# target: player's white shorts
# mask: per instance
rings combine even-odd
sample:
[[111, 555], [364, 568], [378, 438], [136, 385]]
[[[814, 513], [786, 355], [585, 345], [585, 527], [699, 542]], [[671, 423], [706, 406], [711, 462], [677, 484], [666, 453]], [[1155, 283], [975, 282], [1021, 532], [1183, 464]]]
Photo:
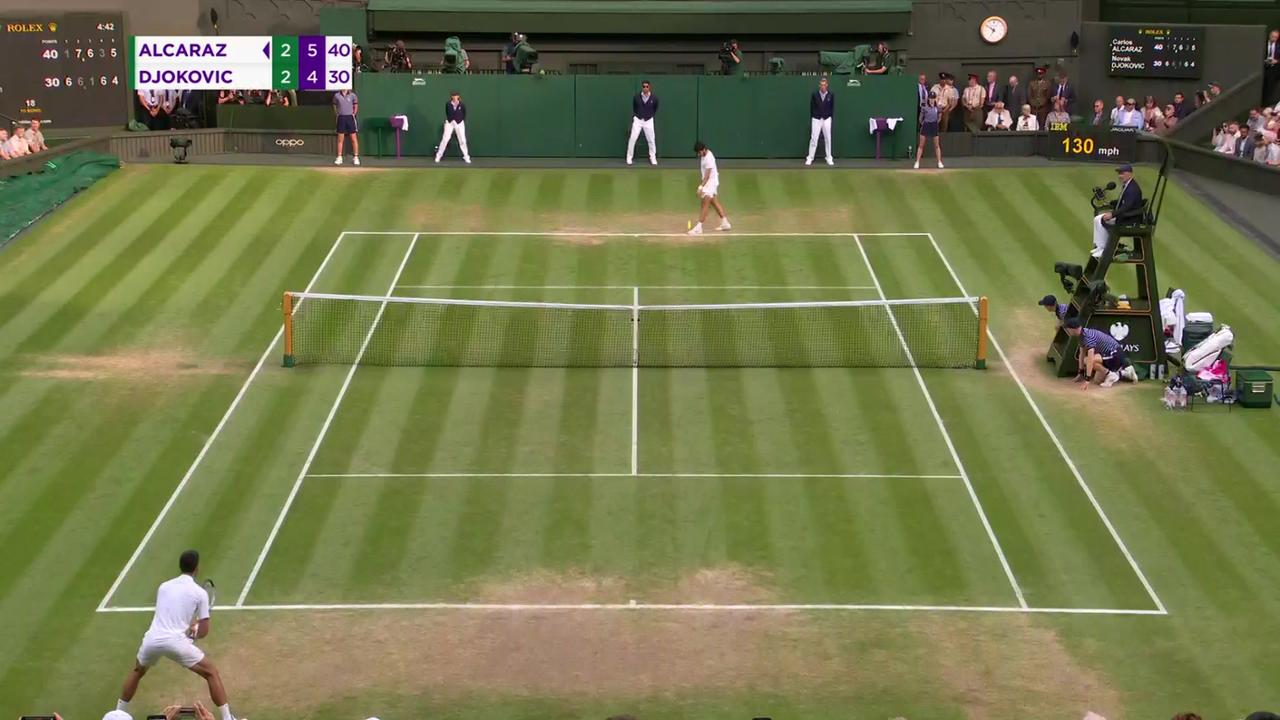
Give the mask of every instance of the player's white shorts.
[[718, 190], [718, 180], [714, 180], [702, 186], [702, 188], [699, 192], [700, 197], [716, 197]]
[[171, 636], [155, 638], [144, 636], [143, 640], [137, 654], [138, 663], [148, 668], [156, 664], [162, 657], [171, 659], [185, 667], [189, 668], [202, 660], [206, 654], [190, 639], [183, 636]]

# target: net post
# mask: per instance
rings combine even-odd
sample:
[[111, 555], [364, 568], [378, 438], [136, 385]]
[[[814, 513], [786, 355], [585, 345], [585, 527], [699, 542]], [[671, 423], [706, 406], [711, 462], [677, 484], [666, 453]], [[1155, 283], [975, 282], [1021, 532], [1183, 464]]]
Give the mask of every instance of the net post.
[[977, 369], [986, 369], [987, 353], [988, 311], [988, 299], [985, 295], [978, 299], [978, 321], [979, 319], [977, 350], [976, 365]]
[[293, 297], [292, 293], [286, 291], [283, 295], [282, 307], [283, 309], [283, 326], [284, 350], [283, 367], [295, 367], [295, 362], [293, 351]]

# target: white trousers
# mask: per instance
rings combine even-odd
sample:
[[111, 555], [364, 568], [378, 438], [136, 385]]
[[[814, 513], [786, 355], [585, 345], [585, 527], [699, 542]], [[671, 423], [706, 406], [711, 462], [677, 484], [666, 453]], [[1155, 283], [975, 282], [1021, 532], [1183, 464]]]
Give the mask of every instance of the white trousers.
[[1105, 250], [1109, 237], [1109, 230], [1107, 226], [1112, 223], [1103, 223], [1103, 216], [1100, 214], [1094, 217], [1093, 223], [1094, 229], [1093, 236], [1093, 250], [1090, 257], [1100, 258]]
[[811, 162], [813, 160], [816, 150], [820, 131], [824, 140], [826, 156], [827, 160], [833, 160], [832, 137], [832, 118], [819, 119], [811, 118], [811, 134], [809, 144], [808, 154], [806, 159]]
[[631, 162], [633, 158], [635, 145], [640, 134], [641, 130], [643, 130], [648, 146], [649, 157], [651, 161], [656, 161], [656, 148], [654, 119], [642, 120], [634, 116], [629, 139], [626, 156], [627, 162]]
[[460, 149], [464, 159], [470, 160], [465, 131], [465, 121], [460, 122], [446, 121], [444, 124], [443, 134], [435, 158], [438, 161], [443, 156], [452, 137], [456, 133]]

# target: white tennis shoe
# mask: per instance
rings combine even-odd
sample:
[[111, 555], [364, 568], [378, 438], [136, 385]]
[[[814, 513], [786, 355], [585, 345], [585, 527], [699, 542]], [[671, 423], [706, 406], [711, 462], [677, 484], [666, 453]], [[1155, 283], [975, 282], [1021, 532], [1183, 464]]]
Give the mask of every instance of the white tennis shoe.
[[1120, 380], [1120, 375], [1113, 371], [1108, 373], [1104, 380], [1100, 385], [1100, 387], [1107, 388], [1112, 386]]
[[697, 223], [689, 230], [687, 232], [688, 235], [699, 235], [703, 234], [703, 229], [701, 223]]
[[727, 218], [722, 218], [716, 230], [725, 231], [730, 230], [732, 226], [730, 224]]
[[342, 158], [343, 157], [339, 156], [335, 158], [335, 160], [334, 164], [337, 165], [341, 165], [342, 163]]

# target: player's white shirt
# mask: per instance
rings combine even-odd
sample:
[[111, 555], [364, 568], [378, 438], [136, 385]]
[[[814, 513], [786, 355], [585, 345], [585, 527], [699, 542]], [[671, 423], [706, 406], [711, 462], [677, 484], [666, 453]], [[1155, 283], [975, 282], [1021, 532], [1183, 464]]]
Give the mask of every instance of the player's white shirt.
[[155, 639], [177, 636], [184, 637], [193, 621], [210, 618], [210, 610], [208, 594], [190, 575], [183, 574], [161, 584], [157, 591], [154, 618], [146, 634], [146, 638]]
[[718, 184], [718, 170], [715, 158], [712, 152], [708, 149], [700, 158], [700, 180], [706, 177], [705, 185], [713, 185]]

